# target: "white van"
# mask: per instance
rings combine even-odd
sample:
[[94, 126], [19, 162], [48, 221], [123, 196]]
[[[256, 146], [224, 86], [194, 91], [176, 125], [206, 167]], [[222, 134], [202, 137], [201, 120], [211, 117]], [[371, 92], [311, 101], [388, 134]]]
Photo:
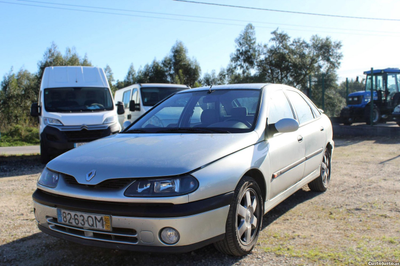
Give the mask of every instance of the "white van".
[[157, 103], [169, 96], [181, 90], [190, 89], [190, 87], [185, 85], [175, 84], [169, 84], [151, 83], [141, 84], [139, 83], [120, 89], [115, 92], [115, 104], [117, 105], [122, 103], [124, 111], [123, 114], [120, 110], [118, 117], [119, 122], [122, 128], [124, 128], [123, 124], [127, 121], [131, 123], [138, 119], [142, 115], [155, 105]]
[[121, 129], [120, 124], [118, 122], [117, 109], [114, 104], [112, 94], [106, 77], [103, 69], [95, 67], [69, 66], [59, 66], [57, 67], [47, 67], [44, 71], [39, 92], [38, 103], [33, 103], [31, 107], [31, 116], [38, 117], [40, 129], [39, 133], [40, 137], [41, 159], [42, 163], [47, 163], [51, 158], [73, 148], [103, 137], [118, 133]]

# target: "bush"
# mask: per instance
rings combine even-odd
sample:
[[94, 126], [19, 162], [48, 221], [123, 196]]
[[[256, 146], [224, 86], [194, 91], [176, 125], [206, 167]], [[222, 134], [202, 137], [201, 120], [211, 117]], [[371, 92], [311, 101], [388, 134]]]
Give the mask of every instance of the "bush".
[[0, 147], [14, 146], [18, 146], [37, 145], [40, 143], [39, 138], [39, 129], [35, 127], [25, 127], [21, 125], [16, 125], [9, 127], [8, 131], [2, 132], [1, 131], [0, 142]]

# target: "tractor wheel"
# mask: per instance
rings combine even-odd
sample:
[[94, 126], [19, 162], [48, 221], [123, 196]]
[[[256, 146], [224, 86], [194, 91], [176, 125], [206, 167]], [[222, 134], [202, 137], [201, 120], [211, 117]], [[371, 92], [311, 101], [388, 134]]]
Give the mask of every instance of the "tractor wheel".
[[[374, 106], [373, 111], [373, 121], [372, 119], [373, 124], [377, 124], [380, 120], [380, 112], [377, 106]], [[365, 114], [365, 120], [367, 125], [371, 124], [370, 109], [370, 108], [368, 105], [365, 109], [364, 116]]]
[[351, 125], [354, 121], [353, 117], [349, 117], [345, 119], [344, 118], [343, 123], [345, 125]]

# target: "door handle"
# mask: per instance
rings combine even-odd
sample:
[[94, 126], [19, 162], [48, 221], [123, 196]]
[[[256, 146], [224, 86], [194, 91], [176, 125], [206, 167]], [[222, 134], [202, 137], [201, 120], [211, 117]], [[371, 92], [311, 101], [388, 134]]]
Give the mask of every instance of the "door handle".
[[322, 126], [321, 125], [320, 131], [324, 131], [324, 127]]
[[300, 134], [297, 138], [298, 142], [302, 142], [303, 140], [303, 138]]
[[127, 119], [129, 119], [130, 121], [131, 117], [131, 115], [130, 113], [127, 117]]

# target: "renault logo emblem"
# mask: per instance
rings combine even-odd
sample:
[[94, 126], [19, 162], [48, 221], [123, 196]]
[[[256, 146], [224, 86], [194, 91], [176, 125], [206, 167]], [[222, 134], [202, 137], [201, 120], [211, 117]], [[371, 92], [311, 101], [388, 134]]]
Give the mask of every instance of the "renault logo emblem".
[[90, 171], [90, 172], [86, 174], [86, 181], [88, 181], [88, 182], [93, 179], [96, 174], [96, 170], [94, 170]]

